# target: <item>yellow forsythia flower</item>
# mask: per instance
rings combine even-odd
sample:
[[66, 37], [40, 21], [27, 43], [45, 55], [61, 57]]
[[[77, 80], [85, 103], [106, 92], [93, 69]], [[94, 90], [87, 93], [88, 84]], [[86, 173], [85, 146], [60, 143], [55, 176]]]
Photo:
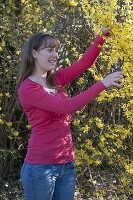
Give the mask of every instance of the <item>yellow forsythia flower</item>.
[[10, 93], [8, 91], [6, 94], [5, 92], [5, 96], [10, 97], [11, 97]]
[[80, 124], [80, 120], [75, 119], [73, 122], [74, 125], [77, 126]]
[[78, 3], [74, 0], [69, 0], [69, 4], [74, 7], [75, 5], [76, 7]]
[[28, 124], [26, 127], [26, 128], [31, 129], [31, 126]]
[[11, 141], [13, 138], [12, 136], [8, 136], [8, 137]]
[[0, 124], [4, 124], [4, 122], [1, 118], [0, 120]]
[[127, 172], [133, 175], [133, 162], [131, 163], [126, 165], [125, 168]]
[[78, 79], [77, 83], [78, 85], [82, 85], [84, 82], [84, 77], [83, 79], [82, 77]]
[[18, 137], [19, 134], [18, 131], [14, 131], [13, 134], [15, 137]]
[[96, 160], [95, 163], [96, 165], [100, 165], [101, 163], [101, 161], [100, 160]]
[[11, 127], [12, 126], [12, 122], [8, 122], [6, 123], [8, 127]]

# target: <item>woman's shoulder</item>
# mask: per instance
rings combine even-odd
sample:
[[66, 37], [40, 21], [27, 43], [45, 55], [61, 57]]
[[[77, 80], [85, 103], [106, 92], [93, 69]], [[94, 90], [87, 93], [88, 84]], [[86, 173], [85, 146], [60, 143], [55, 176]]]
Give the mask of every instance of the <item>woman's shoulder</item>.
[[18, 92], [22, 92], [29, 89], [30, 90], [31, 90], [35, 88], [39, 89], [40, 85], [28, 78], [24, 80], [23, 80], [19, 86], [18, 91]]
[[30, 92], [32, 91], [33, 92], [37, 90], [39, 93], [39, 91], [44, 93], [45, 92], [55, 94], [57, 92], [56, 89], [52, 88], [48, 88], [47, 86], [44, 85], [46, 84], [42, 85], [42, 84], [35, 81], [29, 77], [22, 82], [21, 83], [18, 89], [19, 94], [20, 93], [24, 93], [29, 91]]

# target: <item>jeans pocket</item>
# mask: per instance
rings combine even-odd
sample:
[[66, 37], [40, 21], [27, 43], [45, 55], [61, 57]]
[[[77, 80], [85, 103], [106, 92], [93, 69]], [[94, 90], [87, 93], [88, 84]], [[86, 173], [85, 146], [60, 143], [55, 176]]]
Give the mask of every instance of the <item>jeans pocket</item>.
[[75, 163], [74, 162], [70, 162], [72, 163], [65, 164], [64, 171], [63, 169], [64, 173], [62, 173], [66, 176], [70, 176], [75, 178], [76, 174], [76, 170]]
[[71, 162], [69, 166], [70, 171], [71, 170], [75, 170], [76, 168], [75, 162]]

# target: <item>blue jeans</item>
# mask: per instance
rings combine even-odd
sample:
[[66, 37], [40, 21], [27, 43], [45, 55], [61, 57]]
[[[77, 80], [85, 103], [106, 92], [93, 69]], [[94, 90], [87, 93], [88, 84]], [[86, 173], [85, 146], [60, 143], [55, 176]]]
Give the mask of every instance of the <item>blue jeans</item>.
[[76, 181], [76, 177], [75, 162], [69, 162], [71, 163], [63, 164], [32, 164], [24, 163], [21, 169], [20, 178], [24, 191], [26, 199], [27, 200], [73, 200], [74, 198], [75, 185]]

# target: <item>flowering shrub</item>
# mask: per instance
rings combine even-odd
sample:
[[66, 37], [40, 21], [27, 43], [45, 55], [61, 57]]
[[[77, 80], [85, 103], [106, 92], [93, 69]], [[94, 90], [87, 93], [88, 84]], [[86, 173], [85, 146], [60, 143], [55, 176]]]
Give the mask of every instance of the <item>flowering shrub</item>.
[[[132, 55], [133, 49], [132, 43], [133, 39], [132, 24], [132, 16], [131, 1], [113, 0], [112, 1], [106, 0], [80, 0], [40, 1], [23, 0], [19, 1], [11, 0], [9, 2], [0, 2], [0, 17], [3, 19], [0, 27], [1, 34], [0, 47], [1, 54], [0, 77], [0, 125], [1, 129], [0, 140], [0, 154], [1, 160], [0, 165], [1, 171], [1, 175], [7, 177], [10, 172], [14, 170], [22, 162], [26, 147], [28, 137], [30, 132], [30, 128], [22, 111], [18, 110], [15, 101], [16, 97], [14, 92], [16, 86], [18, 73], [21, 57], [21, 53], [22, 47], [31, 34], [37, 31], [45, 31], [50, 32], [58, 36], [62, 44], [61, 48], [59, 66], [66, 66], [79, 58], [91, 43], [96, 35], [100, 30], [102, 26], [112, 26], [111, 35], [106, 41], [99, 58], [89, 70], [66, 87], [68, 94], [72, 96], [77, 94], [84, 90], [97, 81], [100, 80], [113, 70], [118, 58], [124, 58], [124, 64], [122, 67], [124, 74], [124, 78], [122, 84], [124, 88], [118, 89], [112, 88], [101, 93], [97, 99], [76, 113], [72, 117], [72, 130], [75, 146], [77, 168], [79, 172], [78, 178], [81, 182], [78, 185], [82, 192], [99, 199], [104, 197], [108, 185], [105, 190], [99, 187], [98, 177], [95, 177], [95, 171], [101, 173], [101, 169], [108, 169], [108, 173], [116, 173], [118, 189], [123, 196], [120, 198], [125, 199], [131, 196], [132, 192], [131, 183], [133, 172], [133, 162], [131, 157], [132, 149], [133, 115], [132, 85], [133, 79]], [[94, 190], [93, 194], [87, 190], [89, 185], [89, 190]], [[113, 187], [113, 180], [108, 187]], [[116, 196], [112, 193], [112, 199]]]

